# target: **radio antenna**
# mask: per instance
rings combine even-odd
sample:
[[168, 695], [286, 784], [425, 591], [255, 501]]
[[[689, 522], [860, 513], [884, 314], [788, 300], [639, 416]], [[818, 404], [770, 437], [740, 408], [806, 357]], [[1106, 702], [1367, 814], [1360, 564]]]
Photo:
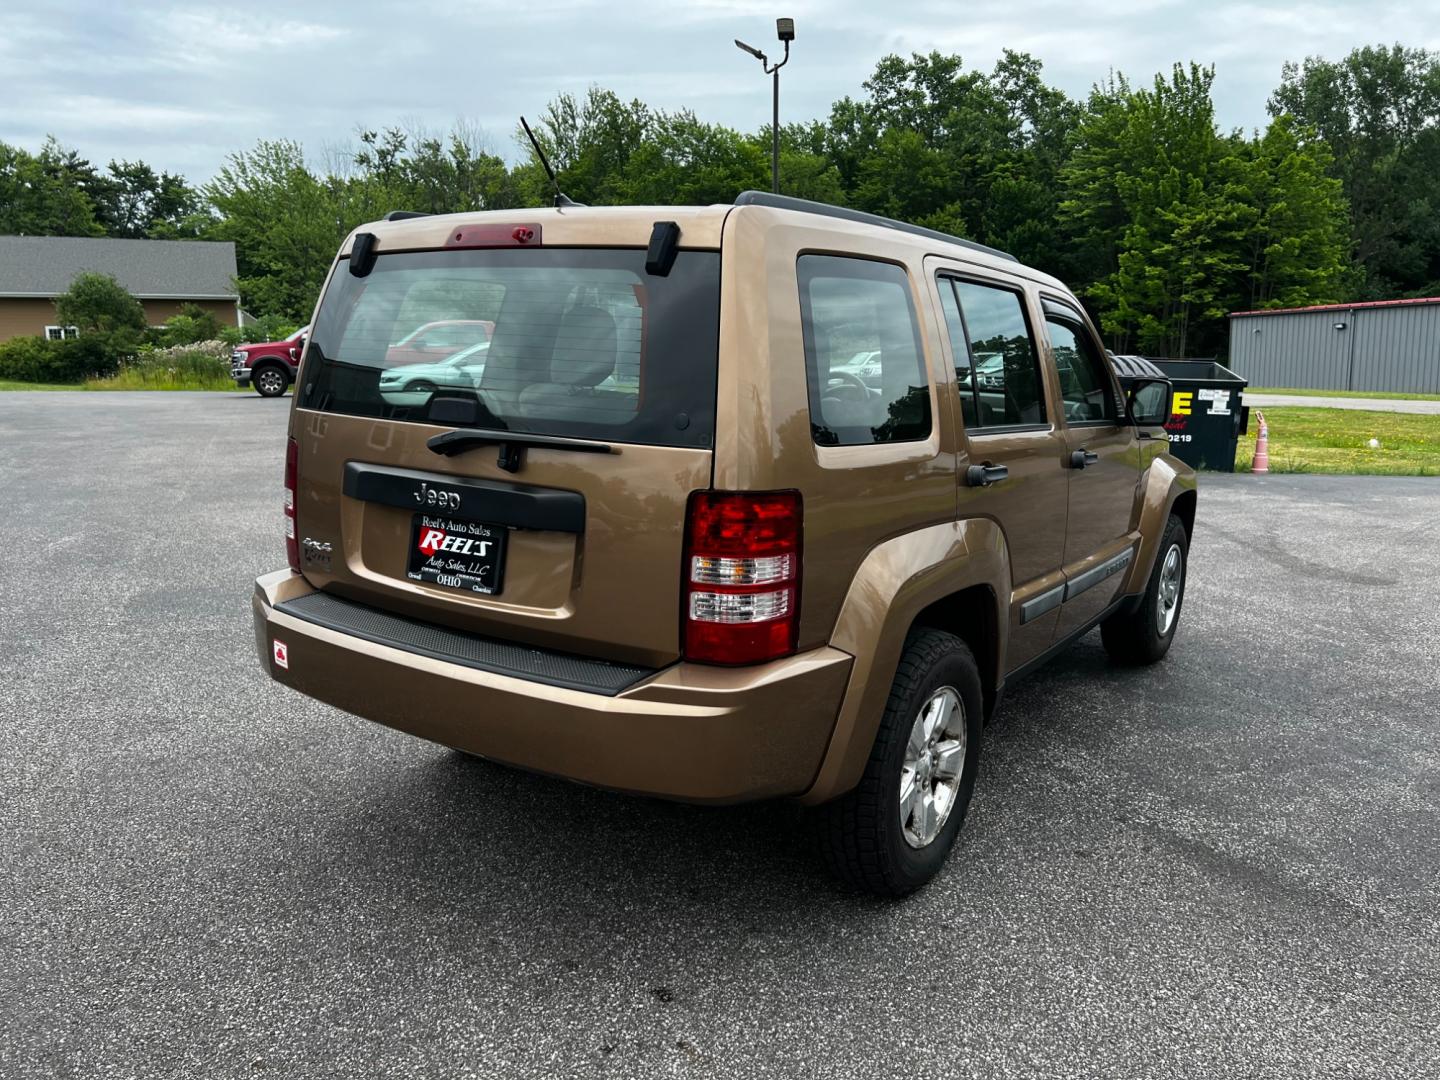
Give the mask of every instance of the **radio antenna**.
[[532, 146], [554, 189], [554, 205], [558, 208], [575, 207], [583, 205], [573, 201], [561, 191], [555, 172], [548, 161], [537, 139], [523, 115], [520, 117], [522, 126]]

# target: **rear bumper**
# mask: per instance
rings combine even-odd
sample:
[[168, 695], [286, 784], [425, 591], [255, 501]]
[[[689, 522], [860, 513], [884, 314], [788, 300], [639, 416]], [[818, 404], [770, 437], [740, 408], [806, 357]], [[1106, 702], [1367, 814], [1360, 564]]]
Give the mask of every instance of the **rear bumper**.
[[[302, 576], [285, 570], [258, 579], [252, 604], [260, 663], [277, 681], [334, 706], [401, 731], [527, 769], [608, 788], [691, 802], [734, 803], [803, 793], [811, 785], [830, 740], [853, 658], [829, 647], [753, 668], [727, 669], [681, 663], [662, 670], [612, 696], [487, 671], [335, 630], [288, 614], [276, 606], [314, 592]], [[284, 644], [287, 667], [280, 667], [273, 656], [276, 639]]]

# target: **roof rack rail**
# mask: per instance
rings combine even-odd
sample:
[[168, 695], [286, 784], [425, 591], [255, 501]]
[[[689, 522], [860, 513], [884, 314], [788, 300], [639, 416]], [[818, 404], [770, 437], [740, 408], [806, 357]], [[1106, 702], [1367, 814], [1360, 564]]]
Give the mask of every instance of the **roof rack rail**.
[[861, 223], [881, 226], [961, 246], [1014, 262], [1020, 262], [1015, 256], [996, 248], [949, 234], [878, 215], [836, 206], [830, 204], [767, 192], [748, 190], [739, 194], [734, 201], [735, 206], [754, 205], [804, 212]]
[[388, 222], [432, 216], [430, 213], [405, 210], [393, 210], [386, 214], [383, 220]]

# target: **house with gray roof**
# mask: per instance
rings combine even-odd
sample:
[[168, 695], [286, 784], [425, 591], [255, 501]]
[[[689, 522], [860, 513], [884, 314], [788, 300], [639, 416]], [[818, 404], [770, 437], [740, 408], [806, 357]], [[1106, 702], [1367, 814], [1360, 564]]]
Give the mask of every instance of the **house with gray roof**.
[[67, 290], [76, 275], [90, 270], [110, 275], [142, 302], [149, 325], [161, 325], [189, 302], [213, 313], [225, 325], [238, 325], [240, 308], [235, 279], [237, 270], [234, 243], [222, 242], [43, 236], [0, 236], [0, 341], [22, 335], [42, 335], [56, 338], [71, 335], [74, 328], [59, 326], [53, 301]]

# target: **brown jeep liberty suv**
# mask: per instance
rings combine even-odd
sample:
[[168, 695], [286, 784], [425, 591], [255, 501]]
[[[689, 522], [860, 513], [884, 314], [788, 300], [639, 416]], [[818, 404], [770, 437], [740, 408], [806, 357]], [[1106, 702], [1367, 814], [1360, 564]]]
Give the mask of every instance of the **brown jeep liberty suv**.
[[[260, 660], [275, 680], [365, 718], [495, 761], [616, 790], [714, 804], [787, 796], [815, 806], [827, 862], [857, 888], [898, 896], [926, 883], [940, 868], [965, 817], [977, 771], [982, 729], [1008, 683], [1096, 625], [1116, 661], [1147, 664], [1163, 657], [1175, 636], [1197, 499], [1194, 472], [1168, 454], [1169, 383], [1141, 378], [1123, 386], [1082, 307], [1062, 283], [992, 249], [899, 222], [781, 196], [746, 192], [734, 204], [697, 208], [575, 207], [435, 216], [395, 213], [348, 236], [331, 271], [305, 347], [291, 414], [284, 478], [289, 568], [258, 579], [252, 607]], [[426, 323], [481, 320], [494, 326], [484, 349], [416, 391], [394, 375], [398, 343]]]

